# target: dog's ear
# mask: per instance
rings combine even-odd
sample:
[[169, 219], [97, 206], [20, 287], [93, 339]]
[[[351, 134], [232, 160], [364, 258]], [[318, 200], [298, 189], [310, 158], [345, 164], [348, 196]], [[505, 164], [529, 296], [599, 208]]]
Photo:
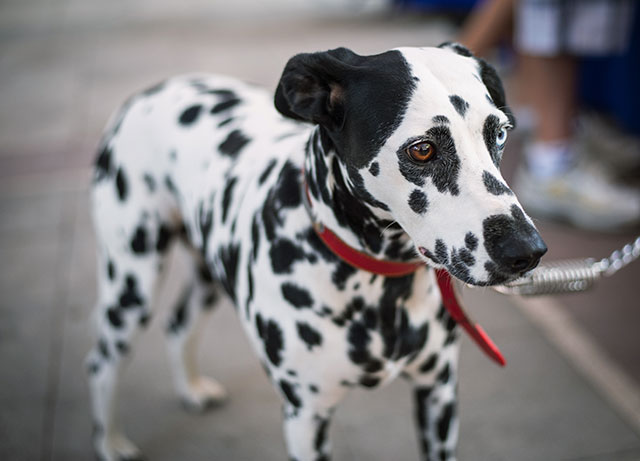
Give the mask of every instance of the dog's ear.
[[506, 99], [504, 89], [501, 81], [495, 69], [485, 60], [481, 58], [475, 57], [469, 49], [458, 43], [452, 42], [445, 42], [439, 45], [439, 48], [443, 48], [448, 49], [455, 53], [465, 57], [470, 57], [476, 60], [478, 63], [480, 75], [482, 81], [486, 87], [492, 100], [498, 108], [504, 112], [509, 119], [514, 128], [516, 124], [515, 117], [506, 103]]
[[459, 55], [466, 57], [474, 57], [471, 51], [467, 48], [459, 43], [455, 42], [448, 41], [440, 44], [438, 48], [448, 49]]
[[346, 48], [339, 48], [324, 52], [299, 54], [291, 58], [286, 65], [275, 93], [275, 107], [283, 115], [298, 120], [319, 124], [331, 129], [340, 128], [344, 121], [344, 94], [347, 82], [351, 74], [355, 73], [357, 63], [361, 57]]
[[512, 126], [515, 128], [516, 124], [515, 118], [511, 110], [507, 104], [504, 89], [501, 80], [496, 71], [488, 62], [481, 58], [474, 58], [478, 61], [480, 72], [480, 76], [489, 93], [491, 98], [497, 107], [507, 115]]

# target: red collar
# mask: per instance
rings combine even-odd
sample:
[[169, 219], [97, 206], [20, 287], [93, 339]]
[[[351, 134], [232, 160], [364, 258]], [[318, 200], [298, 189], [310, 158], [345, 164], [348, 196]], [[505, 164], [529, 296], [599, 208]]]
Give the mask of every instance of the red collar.
[[[337, 235], [321, 223], [312, 211], [308, 187], [305, 180], [303, 194], [303, 201], [312, 221], [313, 227], [319, 237], [330, 250], [345, 262], [357, 268], [376, 274], [388, 277], [398, 277], [408, 275], [414, 272], [425, 264], [421, 262], [409, 263], [383, 260], [377, 259], [353, 248], [340, 239]], [[481, 327], [470, 319], [458, 302], [450, 275], [446, 270], [436, 269], [437, 282], [441, 292], [443, 304], [451, 317], [466, 331], [474, 342], [494, 361], [502, 366], [506, 365], [505, 359], [496, 345]]]

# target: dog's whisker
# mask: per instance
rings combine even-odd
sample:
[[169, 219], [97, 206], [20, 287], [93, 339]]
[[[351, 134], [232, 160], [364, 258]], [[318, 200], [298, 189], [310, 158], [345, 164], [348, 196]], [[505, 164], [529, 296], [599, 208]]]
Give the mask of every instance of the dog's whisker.
[[380, 235], [381, 237], [385, 235], [383, 234], [392, 227], [394, 224], [398, 224], [397, 221], [394, 220], [383, 229], [381, 230]]

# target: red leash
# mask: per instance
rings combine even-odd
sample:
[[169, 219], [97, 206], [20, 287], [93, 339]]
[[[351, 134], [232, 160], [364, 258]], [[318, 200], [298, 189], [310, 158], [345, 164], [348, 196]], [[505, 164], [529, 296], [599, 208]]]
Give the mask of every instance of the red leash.
[[442, 269], [436, 269], [436, 274], [438, 283], [441, 293], [444, 306], [455, 321], [462, 326], [476, 344], [493, 360], [501, 366], [506, 366], [506, 361], [501, 352], [485, 331], [481, 327], [480, 325], [470, 320], [457, 300], [450, 274], [446, 271]]
[[[317, 221], [311, 209], [308, 187], [305, 181], [305, 206], [311, 218], [314, 229], [319, 237], [331, 251], [348, 264], [360, 269], [376, 274], [388, 277], [398, 277], [411, 274], [425, 264], [421, 262], [410, 263], [382, 260], [374, 258], [353, 248], [340, 239], [337, 235], [325, 226]], [[450, 275], [446, 270], [436, 269], [437, 282], [441, 293], [444, 306], [452, 318], [468, 333], [471, 338], [490, 358], [501, 366], [505, 366], [506, 362], [500, 350], [482, 328], [468, 317], [458, 302]]]

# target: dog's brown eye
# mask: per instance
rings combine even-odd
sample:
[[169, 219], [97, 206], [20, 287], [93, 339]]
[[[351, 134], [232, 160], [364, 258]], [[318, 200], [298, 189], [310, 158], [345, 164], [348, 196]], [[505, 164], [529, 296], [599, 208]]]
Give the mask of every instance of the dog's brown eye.
[[424, 141], [426, 142], [420, 142], [412, 145], [406, 149], [407, 154], [415, 161], [418, 162], [423, 163], [431, 159], [434, 155], [436, 150], [432, 143]]

